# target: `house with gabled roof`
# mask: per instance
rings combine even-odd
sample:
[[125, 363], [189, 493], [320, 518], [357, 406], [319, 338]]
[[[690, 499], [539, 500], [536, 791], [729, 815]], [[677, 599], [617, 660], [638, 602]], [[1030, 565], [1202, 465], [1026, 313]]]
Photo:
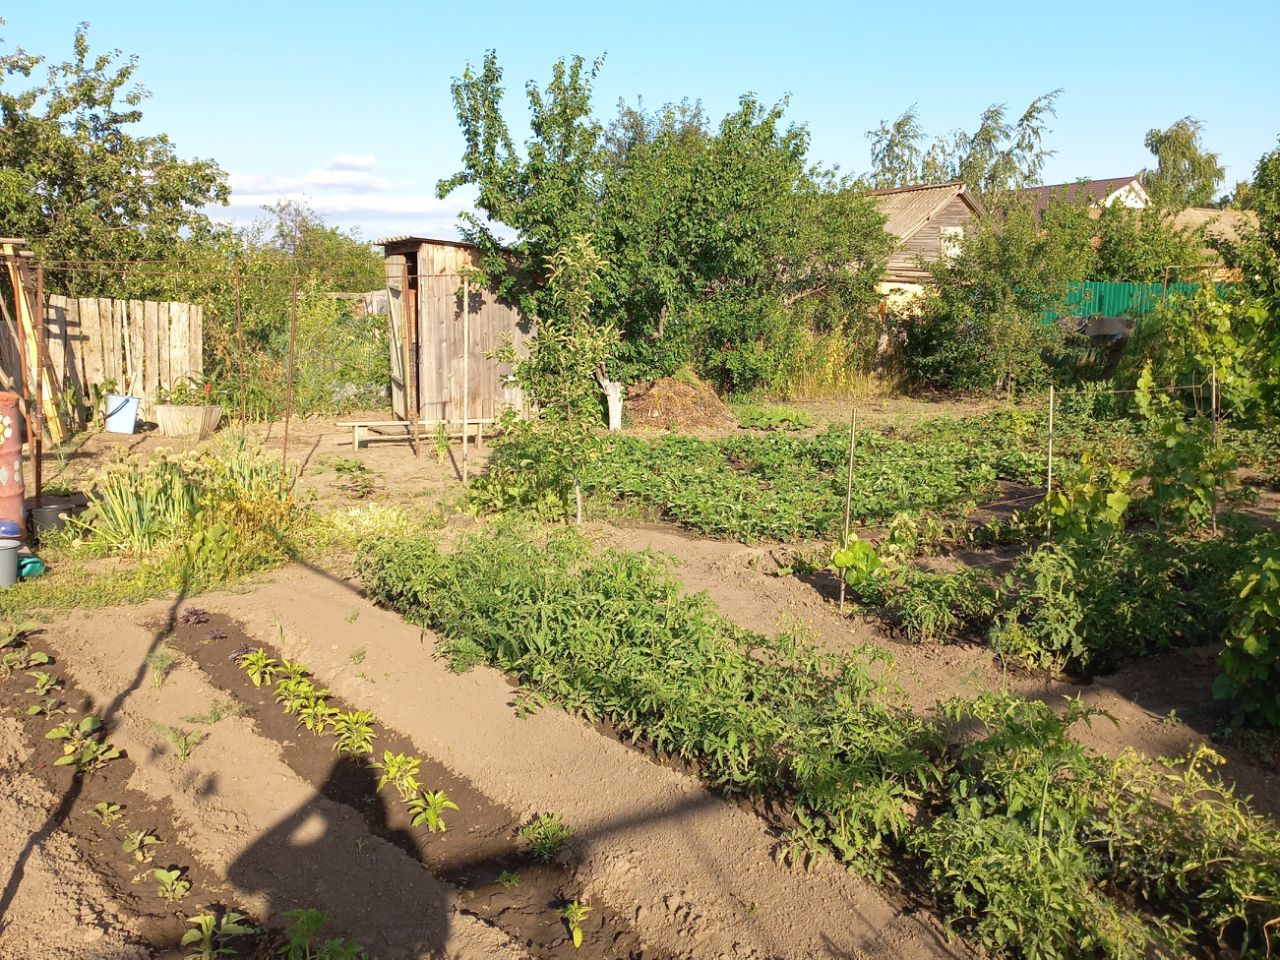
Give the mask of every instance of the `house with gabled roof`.
[[1088, 180], [1026, 188], [1021, 193], [1031, 199], [1037, 217], [1042, 216], [1052, 200], [1056, 198], [1072, 203], [1081, 203], [1092, 208], [1099, 209], [1117, 204], [1136, 209], [1144, 208], [1152, 202], [1137, 176]]
[[868, 195], [886, 218], [885, 230], [897, 239], [898, 245], [888, 260], [881, 290], [884, 294], [918, 292], [929, 278], [928, 264], [955, 254], [970, 222], [984, 213], [981, 202], [959, 181], [942, 184], [924, 184], [870, 191]]

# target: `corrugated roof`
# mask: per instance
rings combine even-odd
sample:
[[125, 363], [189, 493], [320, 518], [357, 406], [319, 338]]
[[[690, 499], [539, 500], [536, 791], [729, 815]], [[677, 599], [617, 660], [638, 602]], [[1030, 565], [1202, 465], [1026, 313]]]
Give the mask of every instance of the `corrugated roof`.
[[1141, 189], [1136, 176], [1108, 178], [1089, 181], [1057, 184], [1026, 188], [1021, 192], [1033, 198], [1035, 212], [1040, 216], [1047, 208], [1052, 198], [1059, 197], [1071, 202], [1085, 201], [1091, 205], [1101, 206], [1108, 197], [1131, 184], [1136, 184]]
[[944, 206], [957, 196], [962, 196], [974, 212], [980, 212], [979, 204], [967, 193], [963, 182], [957, 181], [944, 184], [927, 184], [871, 191], [867, 194], [872, 197], [877, 207], [887, 218], [885, 230], [898, 238], [899, 242], [905, 242], [921, 229]]
[[412, 235], [401, 235], [376, 240], [373, 245], [382, 246], [405, 243], [424, 243], [476, 249], [476, 245], [460, 241]]

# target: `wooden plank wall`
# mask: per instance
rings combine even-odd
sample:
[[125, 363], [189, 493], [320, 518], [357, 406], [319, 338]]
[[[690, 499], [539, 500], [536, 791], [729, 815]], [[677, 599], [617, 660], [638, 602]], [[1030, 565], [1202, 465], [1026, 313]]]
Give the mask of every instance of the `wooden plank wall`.
[[151, 413], [162, 389], [169, 389], [188, 377], [199, 378], [203, 375], [202, 343], [203, 307], [194, 304], [85, 298], [74, 299], [52, 294], [46, 298], [45, 337], [49, 367], [56, 379], [56, 392], [72, 391], [80, 401], [83, 415], [92, 399], [92, 388], [114, 380], [115, 390], [141, 397], [143, 410]]
[[957, 196], [949, 202], [910, 238], [899, 246], [889, 258], [887, 264], [887, 279], [914, 282], [927, 282], [931, 275], [919, 262], [923, 259], [927, 264], [935, 261], [941, 256], [941, 227], [946, 226], [967, 226], [973, 217], [972, 210], [961, 197]]
[[386, 257], [387, 313], [389, 320], [389, 348], [391, 395], [393, 415], [400, 419], [408, 419], [405, 399], [403, 357], [403, 274], [406, 258], [400, 254]]
[[[463, 414], [463, 338], [462, 277], [456, 274], [419, 274], [420, 416], [429, 420], [461, 421]], [[500, 303], [491, 291], [471, 289], [470, 294], [469, 394], [468, 413], [472, 419], [494, 419], [507, 407], [523, 409], [522, 392], [505, 384], [505, 376], [511, 372], [509, 365], [497, 363], [488, 356], [509, 334], [517, 349], [522, 349], [532, 332], [530, 322], [513, 306]]]

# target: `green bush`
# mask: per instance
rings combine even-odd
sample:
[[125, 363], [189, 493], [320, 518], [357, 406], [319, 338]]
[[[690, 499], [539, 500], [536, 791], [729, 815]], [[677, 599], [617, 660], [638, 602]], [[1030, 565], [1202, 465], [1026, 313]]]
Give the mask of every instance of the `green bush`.
[[1217, 640], [1225, 626], [1231, 580], [1240, 550], [1248, 550], [1256, 534], [1247, 528], [1232, 525], [1219, 540], [1164, 536], [1148, 532], [1110, 535], [1043, 544], [1021, 558], [1005, 581], [1004, 599], [989, 636], [995, 649], [1032, 667], [1052, 671], [1105, 671], [1136, 657], [1176, 646], [1188, 646]]
[[925, 643], [956, 640], [967, 634], [981, 632], [989, 625], [996, 609], [995, 591], [978, 572], [971, 570], [952, 572], [930, 572], [908, 567], [897, 576], [901, 588], [890, 593], [885, 606], [886, 613], [914, 642]]
[[1238, 721], [1280, 729], [1280, 538], [1270, 534], [1262, 543], [1249, 564], [1240, 571], [1233, 584], [1235, 597], [1230, 609], [1226, 631], [1226, 646], [1219, 658], [1221, 672], [1214, 685], [1215, 696], [1229, 701]]

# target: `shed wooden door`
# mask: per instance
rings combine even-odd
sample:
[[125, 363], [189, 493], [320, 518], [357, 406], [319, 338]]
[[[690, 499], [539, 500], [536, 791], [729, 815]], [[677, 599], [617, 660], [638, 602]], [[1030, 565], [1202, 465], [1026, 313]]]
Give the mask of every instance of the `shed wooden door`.
[[515, 307], [498, 302], [491, 291], [472, 288], [469, 295], [469, 349], [464, 351], [463, 330], [462, 278], [457, 275], [418, 275], [419, 292], [419, 394], [421, 418], [428, 420], [460, 421], [463, 416], [464, 356], [468, 356], [468, 414], [471, 419], [493, 420], [507, 407], [522, 408], [522, 392], [505, 382], [511, 368], [489, 357], [508, 335], [519, 350], [531, 332], [529, 323]]

